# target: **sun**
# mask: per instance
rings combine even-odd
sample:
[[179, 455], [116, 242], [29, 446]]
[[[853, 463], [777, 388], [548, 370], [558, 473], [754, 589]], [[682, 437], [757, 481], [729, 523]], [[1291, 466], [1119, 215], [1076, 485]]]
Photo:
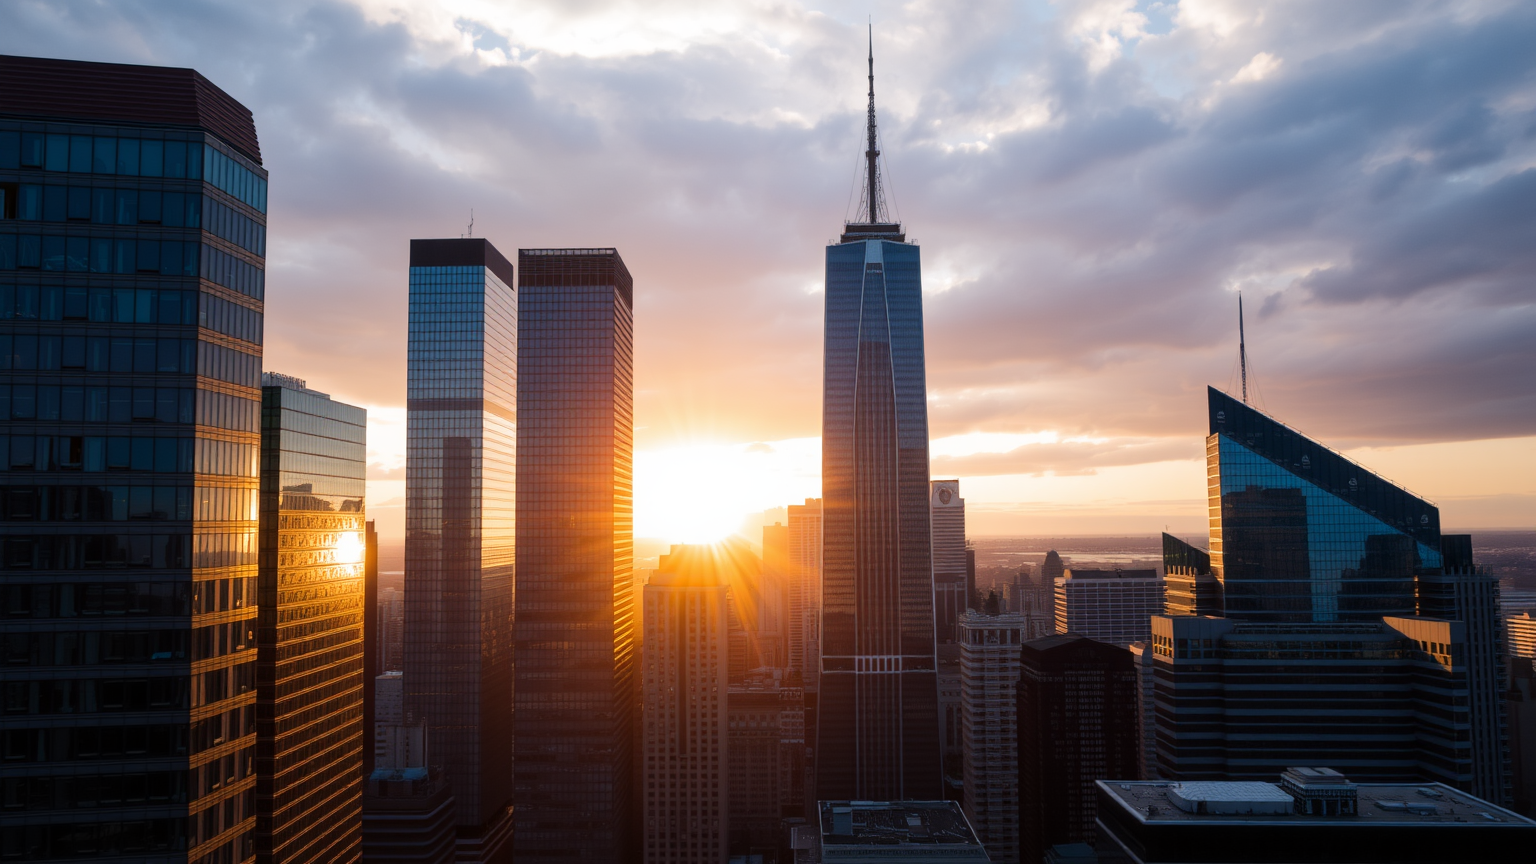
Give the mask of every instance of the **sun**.
[[715, 543], [737, 533], [749, 515], [819, 495], [820, 467], [819, 438], [738, 444], [690, 443], [635, 453], [635, 536], [689, 544]]

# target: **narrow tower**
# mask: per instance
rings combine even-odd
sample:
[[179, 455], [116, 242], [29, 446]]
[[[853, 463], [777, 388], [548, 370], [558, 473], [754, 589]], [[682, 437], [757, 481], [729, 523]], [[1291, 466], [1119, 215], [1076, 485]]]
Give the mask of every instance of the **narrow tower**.
[[871, 53], [866, 186], [859, 213], [869, 221], [847, 223], [840, 242], [827, 248], [823, 428], [823, 604], [816, 796], [821, 800], [936, 799], [942, 797], [934, 635], [933, 584], [930, 542], [928, 435], [919, 247], [906, 242], [900, 225], [887, 220], [879, 184]]

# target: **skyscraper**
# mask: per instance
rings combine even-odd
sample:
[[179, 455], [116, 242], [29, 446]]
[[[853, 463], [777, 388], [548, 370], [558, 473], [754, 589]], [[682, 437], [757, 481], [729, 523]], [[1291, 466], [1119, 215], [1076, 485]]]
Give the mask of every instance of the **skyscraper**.
[[644, 861], [648, 864], [711, 864], [725, 859], [728, 815], [727, 736], [727, 658], [726, 568], [717, 558], [731, 551], [709, 546], [672, 546], [643, 590], [646, 628], [642, 679], [643, 707], [642, 781], [644, 792]]
[[1071, 634], [1044, 637], [1024, 644], [1021, 653], [1021, 674], [1018, 685], [1018, 777], [1020, 862], [1039, 862], [1050, 847], [1060, 844], [1095, 841], [1096, 780], [1134, 779], [1138, 772], [1140, 743], [1136, 724], [1136, 675], [1129, 650]]
[[1126, 648], [1133, 642], [1147, 640], [1150, 636], [1150, 617], [1163, 612], [1163, 584], [1155, 570], [1112, 570], [1071, 568], [1055, 580], [1056, 596], [1055, 602], [1056, 630], [1061, 633], [1073, 633]]
[[267, 177], [250, 111], [193, 70], [0, 56], [0, 412], [6, 444], [0, 470], [4, 512], [0, 620], [8, 638], [4, 718], [6, 806], [0, 812], [2, 853], [38, 860], [99, 856], [117, 860], [252, 861], [255, 854], [257, 468]]
[[929, 469], [920, 254], [886, 213], [880, 186], [871, 52], [865, 187], [861, 222], [848, 222], [839, 243], [827, 247], [823, 423], [823, 568], [821, 674], [818, 706], [817, 793], [818, 799], [936, 799], [942, 797], [934, 635], [933, 585], [928, 498]]
[[959, 480], [938, 480], [930, 482], [930, 498], [936, 637], [939, 643], [952, 642], [957, 639], [957, 623], [969, 604], [967, 584], [965, 518], [964, 499], [959, 496]]
[[518, 376], [518, 611], [516, 625], [516, 847], [518, 864], [554, 860], [627, 860], [637, 847], [638, 815], [633, 804], [635, 740], [639, 732], [637, 631], [632, 588], [633, 346], [632, 279], [616, 249], [524, 249], [520, 251]]
[[256, 848], [258, 864], [326, 864], [359, 860], [364, 750], [372, 748], [372, 728], [365, 728], [364, 694], [366, 527], [364, 517], [367, 412], [309, 389], [302, 380], [267, 372], [263, 377], [258, 612]]
[[790, 551], [790, 571], [788, 627], [789, 633], [787, 650], [790, 670], [800, 673], [808, 691], [816, 690], [819, 667], [819, 642], [818, 637], [822, 563], [822, 503], [820, 499], [806, 499], [803, 505], [789, 505], [787, 511]]
[[1209, 388], [1207, 453], [1211, 523], [1211, 569], [1220, 583], [1224, 617], [1243, 622], [1287, 624], [1361, 623], [1419, 616], [1462, 622], [1466, 629], [1464, 666], [1468, 691], [1473, 794], [1495, 801], [1506, 801], [1509, 793], [1507, 742], [1501, 701], [1505, 686], [1503, 635], [1497, 581], [1474, 565], [1469, 536], [1441, 534], [1437, 507], [1225, 393]]
[[1166, 612], [1171, 615], [1220, 615], [1222, 611], [1220, 584], [1211, 572], [1210, 556], [1207, 552], [1164, 532], [1162, 536], [1163, 558], [1166, 592]]
[[994, 863], [1019, 862], [1019, 818], [1017, 688], [1020, 672], [1021, 645], [1027, 640], [1028, 620], [1020, 614], [968, 611], [959, 622], [961, 661], [961, 716], [963, 799], [966, 813]]
[[405, 680], [405, 712], [427, 726], [434, 762], [443, 766], [457, 803], [457, 853], [461, 861], [504, 861], [510, 853], [512, 782], [511, 722], [518, 308], [511, 264], [485, 239], [411, 240], [408, 361]]

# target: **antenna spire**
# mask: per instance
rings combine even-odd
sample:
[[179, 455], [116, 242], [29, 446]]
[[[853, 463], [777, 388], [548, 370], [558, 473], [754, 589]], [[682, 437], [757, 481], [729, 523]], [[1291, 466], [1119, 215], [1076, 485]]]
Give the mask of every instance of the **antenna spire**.
[[1238, 297], [1240, 348], [1240, 359], [1242, 399], [1245, 406], [1248, 402], [1248, 376], [1247, 372], [1245, 338], [1241, 294], [1239, 290]]
[[877, 148], [877, 129], [874, 90], [872, 37], [872, 21], [869, 28], [868, 80], [869, 84], [867, 118], [867, 144], [866, 155], [867, 165], [866, 194], [868, 205], [868, 222], [872, 224], [881, 222], [881, 213], [883, 202], [879, 188], [878, 159], [880, 152]]

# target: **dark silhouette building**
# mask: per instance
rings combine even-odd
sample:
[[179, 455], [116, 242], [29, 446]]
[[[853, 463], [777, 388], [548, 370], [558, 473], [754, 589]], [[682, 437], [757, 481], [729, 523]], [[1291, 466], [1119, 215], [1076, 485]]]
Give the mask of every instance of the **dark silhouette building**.
[[1137, 673], [1129, 650], [1069, 633], [1026, 642], [1021, 648], [1021, 672], [1017, 692], [1018, 743], [1019, 861], [1038, 862], [1052, 846], [1077, 842], [1094, 843], [1097, 806], [1096, 781], [1138, 777], [1140, 743], [1136, 719]]
[[359, 859], [364, 751], [373, 749], [372, 727], [364, 728], [367, 526], [365, 522], [366, 410], [333, 400], [286, 375], [263, 375], [258, 613], [256, 847], [259, 864], [327, 864]]
[[512, 727], [516, 742], [516, 853], [519, 864], [572, 859], [619, 862], [638, 856], [639, 820], [633, 762], [640, 732], [638, 628], [632, 583], [633, 354], [632, 279], [616, 249], [521, 249], [518, 322], [517, 533], [516, 707]]
[[932, 561], [930, 551], [929, 470], [920, 250], [886, 214], [880, 188], [871, 55], [865, 186], [860, 222], [847, 222], [839, 243], [827, 247], [823, 414], [823, 556], [821, 673], [817, 712], [817, 799], [939, 799], [943, 797], [936, 672]]
[[251, 112], [194, 70], [0, 56], [0, 411], [6, 448], [0, 451], [3, 552], [0, 556], [0, 628], [6, 633], [4, 807], [0, 809], [0, 854], [34, 861], [92, 857], [120, 860], [251, 862], [255, 854], [257, 493], [267, 177]]
[[511, 264], [485, 239], [411, 240], [407, 409], [407, 481], [404, 671], [406, 713], [427, 725], [435, 764], [442, 765], [456, 800], [456, 853], [460, 861], [506, 861], [511, 854], [512, 754], [512, 668], [518, 308]]

